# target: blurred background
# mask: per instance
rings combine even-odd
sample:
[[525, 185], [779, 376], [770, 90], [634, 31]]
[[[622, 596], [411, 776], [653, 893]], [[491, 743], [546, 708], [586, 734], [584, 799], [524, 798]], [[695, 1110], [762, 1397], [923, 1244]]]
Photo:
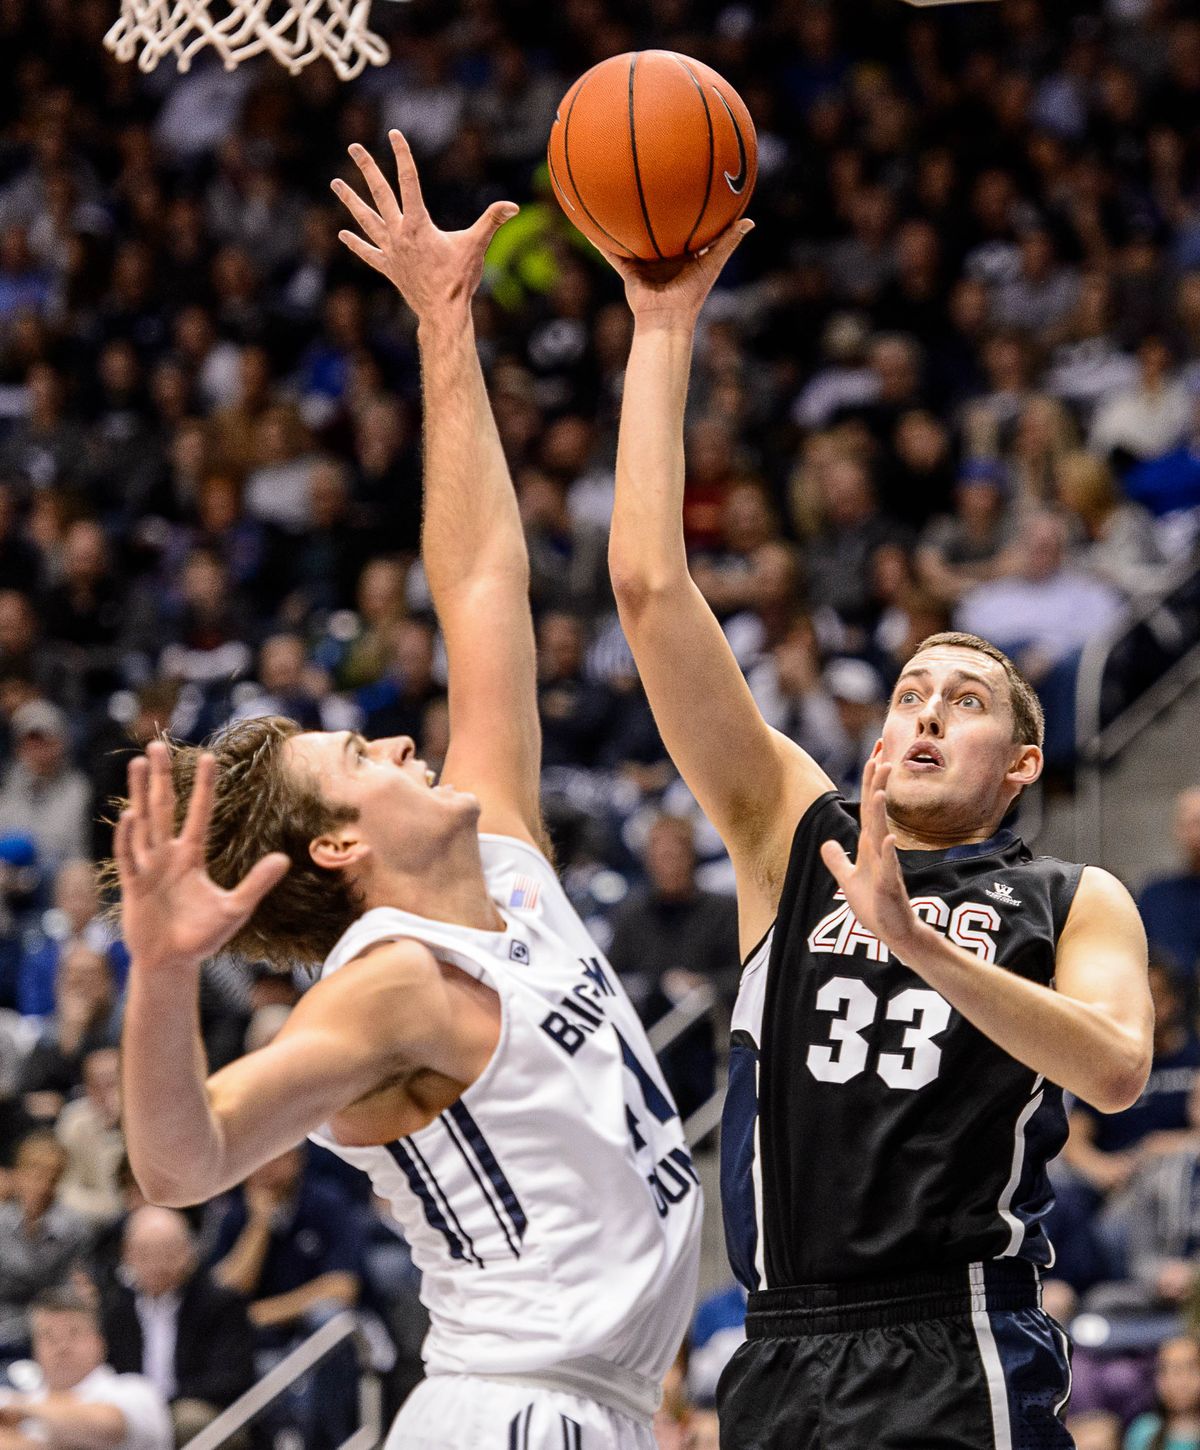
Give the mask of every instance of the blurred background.
[[[0, 0], [0, 1357], [13, 1389], [121, 1371], [130, 1447], [183, 1443], [318, 1327], [352, 1308], [360, 1327], [229, 1444], [334, 1450], [357, 1426], [356, 1365], [389, 1414], [416, 1380], [424, 1321], [408, 1251], [356, 1179], [315, 1149], [285, 1156], [227, 1198], [184, 1216], [142, 1206], [123, 1157], [115, 1048], [127, 960], [93, 885], [128, 758], [160, 729], [189, 742], [253, 713], [286, 713], [310, 727], [412, 735], [434, 767], [447, 747], [444, 659], [417, 554], [421, 502], [419, 381], [412, 322], [386, 284], [341, 248], [330, 178], [353, 174], [344, 149], [401, 126], [414, 146], [434, 220], [459, 227], [500, 197], [523, 205], [490, 250], [476, 329], [532, 555], [548, 816], [568, 891], [649, 1021], [708, 1176], [738, 953], [729, 863], [663, 753], [613, 610], [605, 563], [616, 424], [631, 323], [616, 279], [550, 198], [543, 153], [558, 98], [582, 69], [622, 50], [665, 46], [705, 59], [741, 90], [759, 129], [756, 225], [705, 310], [689, 407], [685, 523], [692, 564], [764, 712], [853, 794], [899, 665], [923, 636], [951, 625], [980, 632], [1014, 653], [1047, 707], [1049, 771], [1018, 823], [1037, 850], [1104, 863], [1137, 892], [1154, 949], [1156, 1067], [1142, 1102], [1113, 1119], [1077, 1107], [1060, 1175], [1052, 1306], [1077, 1337], [1075, 1428], [1081, 1447], [1200, 1446], [1200, 1353], [1193, 1335], [1200, 1231], [1197, 991], [1200, 939], [1200, 21], [1185, 0], [1026, 0], [922, 10], [884, 1], [422, 0], [373, 7], [393, 61], [344, 86], [322, 62], [293, 79], [271, 62], [142, 74], [102, 49], [112, 0]], [[702, 1304], [657, 1428], [663, 1447], [714, 1445], [712, 1390], [741, 1329], [711, 1191]], [[214, 1068], [276, 1032], [306, 983], [224, 958], [204, 972], [205, 1047]]]

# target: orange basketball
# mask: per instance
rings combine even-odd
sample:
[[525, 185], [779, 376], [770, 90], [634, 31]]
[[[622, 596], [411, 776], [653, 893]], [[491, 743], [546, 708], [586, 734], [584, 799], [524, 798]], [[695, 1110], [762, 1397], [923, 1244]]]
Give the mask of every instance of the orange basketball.
[[753, 191], [757, 169], [756, 135], [748, 110], [737, 92], [713, 69], [689, 57], [666, 50], [625, 53], [602, 62], [581, 76], [562, 99], [548, 145], [549, 172], [557, 199], [574, 225], [600, 249], [622, 256], [648, 260], [673, 258], [702, 250], [743, 214]]

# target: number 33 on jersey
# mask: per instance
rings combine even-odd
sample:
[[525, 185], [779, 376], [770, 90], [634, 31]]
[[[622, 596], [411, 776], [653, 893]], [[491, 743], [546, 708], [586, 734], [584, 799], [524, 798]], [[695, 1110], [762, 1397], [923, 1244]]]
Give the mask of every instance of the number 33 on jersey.
[[[858, 840], [857, 812], [833, 793], [819, 799], [798, 825], [775, 925], [746, 962], [732, 1025], [730, 1079], [722, 1130], [722, 1187], [730, 1261], [747, 1289], [899, 1274], [933, 1263], [1017, 1256], [1045, 1265], [1052, 1255], [1041, 1223], [1051, 1198], [1045, 1168], [1066, 1136], [1061, 1093], [987, 1039], [859, 922], [819, 857], [821, 842], [836, 838], [853, 856]], [[1003, 831], [986, 843], [938, 852], [899, 852], [913, 909], [933, 928], [983, 962], [1051, 987], [1058, 936], [1066, 920], [1082, 868], [1032, 855], [1017, 837]]]

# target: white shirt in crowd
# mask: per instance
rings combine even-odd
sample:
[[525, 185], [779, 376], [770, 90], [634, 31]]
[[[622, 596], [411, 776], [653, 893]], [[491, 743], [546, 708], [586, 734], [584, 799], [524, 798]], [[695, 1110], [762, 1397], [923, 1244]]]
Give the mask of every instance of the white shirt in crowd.
[[143, 1342], [143, 1372], [166, 1401], [173, 1399], [176, 1393], [175, 1357], [181, 1294], [167, 1293], [157, 1296], [139, 1294], [135, 1295], [135, 1308], [141, 1329]]
[[[125, 1420], [126, 1436], [114, 1450], [173, 1450], [174, 1432], [166, 1401], [147, 1377], [130, 1373], [119, 1374], [108, 1365], [101, 1365], [78, 1382], [69, 1393], [83, 1403], [112, 1405], [120, 1411]], [[29, 1393], [27, 1400], [34, 1405], [48, 1396], [43, 1388]], [[33, 1438], [42, 1438], [37, 1421], [30, 1420], [25, 1431]], [[0, 1390], [0, 1404], [11, 1395], [10, 1391]]]

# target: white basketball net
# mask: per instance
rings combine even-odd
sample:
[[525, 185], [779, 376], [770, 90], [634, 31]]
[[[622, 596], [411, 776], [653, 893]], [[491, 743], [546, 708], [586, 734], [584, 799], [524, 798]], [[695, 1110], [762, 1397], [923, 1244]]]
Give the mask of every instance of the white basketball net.
[[121, 16], [105, 37], [105, 44], [121, 62], [136, 61], [142, 71], [152, 71], [165, 56], [172, 54], [181, 73], [189, 69], [194, 55], [205, 47], [214, 48], [230, 71], [241, 63], [265, 52], [294, 74], [322, 56], [328, 58], [341, 80], [354, 79], [367, 64], [383, 65], [390, 59], [387, 44], [368, 27], [371, 0], [121, 0]]

